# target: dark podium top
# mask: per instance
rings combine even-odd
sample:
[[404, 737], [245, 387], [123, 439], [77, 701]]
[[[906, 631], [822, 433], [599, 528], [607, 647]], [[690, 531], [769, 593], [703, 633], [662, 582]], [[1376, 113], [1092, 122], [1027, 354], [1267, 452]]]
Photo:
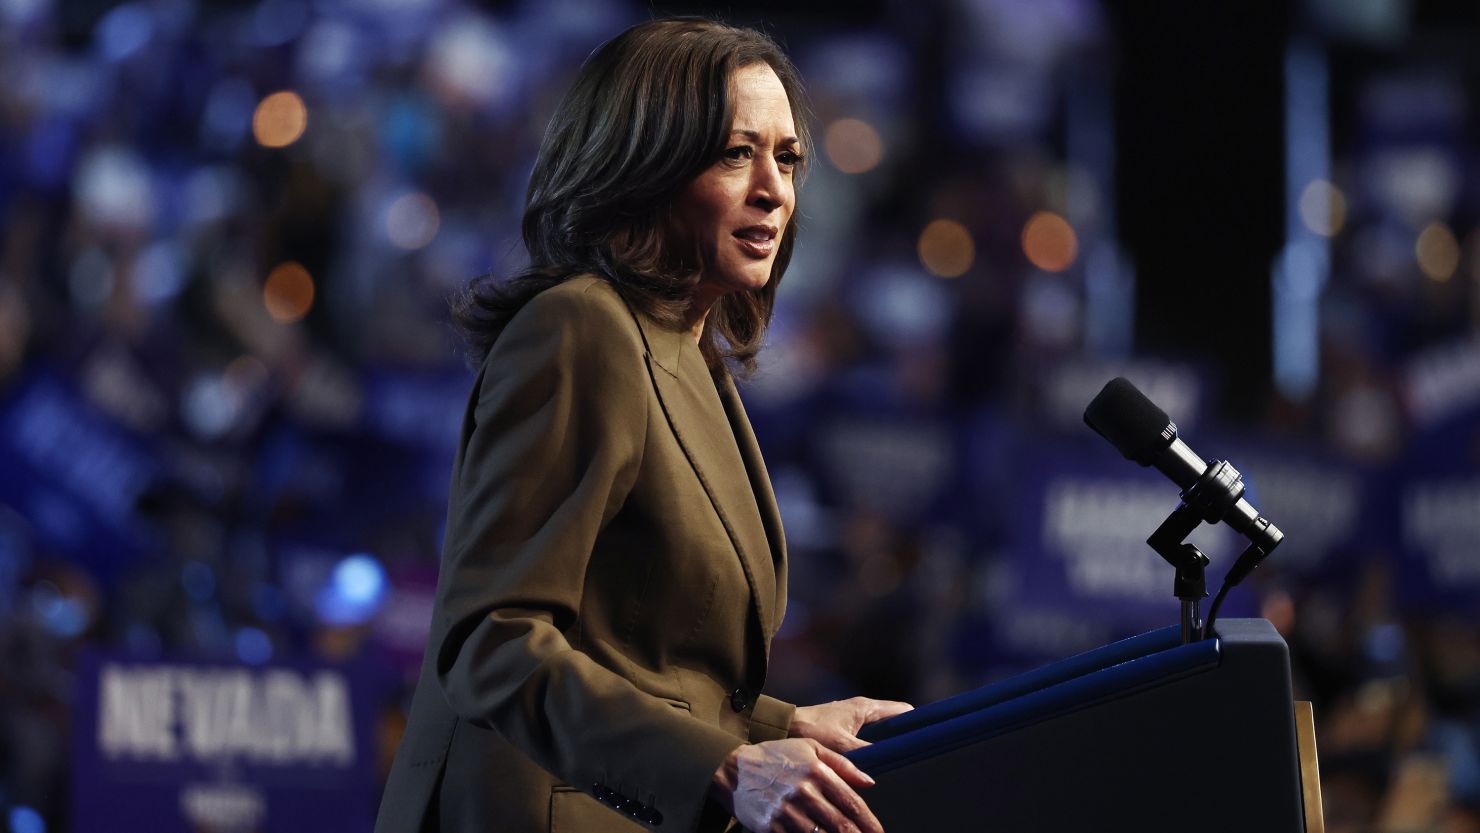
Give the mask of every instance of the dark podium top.
[[1176, 626], [1150, 632], [1054, 663], [1046, 667], [951, 697], [868, 727], [862, 736], [873, 744], [848, 755], [879, 782], [864, 796], [890, 833], [951, 830], [1032, 831], [1208, 831], [1212, 833], [1305, 833], [1305, 823], [1287, 647], [1269, 621], [1233, 619], [1218, 624], [1215, 638], [1182, 646]]

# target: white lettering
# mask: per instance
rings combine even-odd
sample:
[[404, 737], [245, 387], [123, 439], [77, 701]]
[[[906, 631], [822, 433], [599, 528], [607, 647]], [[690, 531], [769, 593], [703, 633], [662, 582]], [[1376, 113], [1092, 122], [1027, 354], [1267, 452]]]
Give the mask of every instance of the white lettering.
[[309, 679], [290, 669], [271, 669], [260, 673], [245, 669], [210, 669], [106, 665], [100, 675], [99, 745], [106, 757], [172, 761], [182, 756], [209, 763], [235, 758], [281, 765], [308, 763], [347, 766], [353, 762], [355, 753], [351, 702], [346, 681], [339, 672], [321, 671]]
[[[1146, 545], [1146, 540], [1177, 506], [1176, 494], [1160, 484], [1144, 485], [1115, 480], [1090, 480], [1066, 477], [1051, 482], [1046, 489], [1041, 535], [1047, 550], [1065, 561], [1065, 575], [1070, 588], [1085, 595], [1142, 600], [1160, 600], [1171, 596], [1174, 571]], [[1202, 526], [1187, 539], [1214, 559], [1231, 549], [1226, 528]]]
[[1403, 495], [1402, 533], [1404, 540], [1422, 553], [1436, 582], [1443, 584], [1474, 584], [1480, 581], [1480, 552], [1474, 544], [1480, 534], [1480, 480], [1451, 480], [1410, 485]]
[[266, 812], [265, 800], [261, 793], [253, 789], [231, 785], [190, 785], [182, 790], [180, 798], [181, 812], [197, 829], [234, 830], [249, 830], [257, 828], [261, 823]]
[[1480, 340], [1468, 338], [1424, 352], [1409, 362], [1404, 374], [1406, 401], [1418, 425], [1431, 424], [1473, 405], [1480, 397]]
[[105, 754], [111, 757], [130, 756], [148, 760], [170, 761], [176, 759], [178, 751], [172, 727], [176, 717], [168, 670], [150, 667], [126, 668], [107, 663], [100, 671], [98, 741]]
[[343, 677], [335, 673], [321, 672], [315, 679], [317, 727], [315, 750], [316, 754], [343, 764], [348, 764], [353, 760], [355, 752], [349, 696]]

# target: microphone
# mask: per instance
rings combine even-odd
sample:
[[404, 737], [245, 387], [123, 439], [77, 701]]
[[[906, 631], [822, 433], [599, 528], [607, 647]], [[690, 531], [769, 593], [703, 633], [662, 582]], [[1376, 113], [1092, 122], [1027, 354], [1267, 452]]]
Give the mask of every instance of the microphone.
[[1089, 404], [1084, 414], [1085, 423], [1112, 444], [1127, 458], [1143, 466], [1153, 466], [1184, 491], [1182, 497], [1190, 503], [1194, 493], [1205, 484], [1221, 494], [1198, 501], [1199, 507], [1210, 513], [1209, 521], [1222, 521], [1247, 538], [1262, 552], [1247, 568], [1237, 570], [1246, 575], [1283, 540], [1283, 533], [1265, 518], [1242, 496], [1244, 489], [1238, 472], [1225, 462], [1203, 460], [1179, 437], [1176, 424], [1128, 380], [1118, 377], [1111, 380]]

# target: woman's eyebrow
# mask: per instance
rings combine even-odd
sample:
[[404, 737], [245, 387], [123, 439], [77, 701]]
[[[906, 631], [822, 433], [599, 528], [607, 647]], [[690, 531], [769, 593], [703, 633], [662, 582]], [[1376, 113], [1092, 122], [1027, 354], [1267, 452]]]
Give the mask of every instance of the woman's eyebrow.
[[[760, 142], [761, 138], [761, 134], [755, 130], [743, 129], [735, 129], [731, 131], [731, 135], [739, 135], [752, 141]], [[778, 143], [783, 145], [800, 143], [798, 137], [794, 136], [788, 136], [781, 139]]]

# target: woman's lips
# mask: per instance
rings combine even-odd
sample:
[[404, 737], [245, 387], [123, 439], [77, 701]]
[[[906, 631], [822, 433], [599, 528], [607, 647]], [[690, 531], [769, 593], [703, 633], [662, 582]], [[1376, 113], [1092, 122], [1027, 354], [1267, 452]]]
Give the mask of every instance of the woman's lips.
[[736, 236], [742, 250], [753, 257], [761, 258], [768, 257], [774, 249], [775, 239], [759, 239]]
[[740, 244], [742, 251], [753, 257], [760, 258], [768, 257], [774, 251], [776, 231], [768, 227], [756, 226], [737, 231], [732, 234]]

